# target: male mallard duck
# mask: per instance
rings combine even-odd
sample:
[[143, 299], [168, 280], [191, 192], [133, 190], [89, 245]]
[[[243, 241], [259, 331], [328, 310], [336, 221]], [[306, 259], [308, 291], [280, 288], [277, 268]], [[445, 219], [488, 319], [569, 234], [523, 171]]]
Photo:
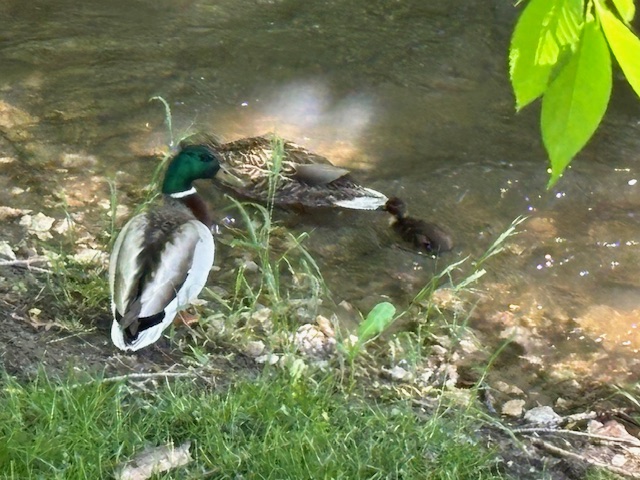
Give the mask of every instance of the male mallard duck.
[[[289, 141], [283, 141], [283, 157], [274, 197], [274, 204], [284, 207], [300, 206], [305, 207], [339, 207], [362, 210], [374, 210], [383, 209], [387, 198], [384, 194], [362, 186], [351, 177], [349, 170], [332, 165], [329, 160]], [[273, 175], [272, 158], [275, 144], [273, 139], [261, 136], [221, 144], [209, 139], [211, 147], [220, 157], [229, 174], [217, 176], [216, 182], [251, 200], [266, 203], [269, 199], [269, 182]]]
[[177, 312], [196, 298], [204, 286], [213, 263], [215, 248], [211, 229], [211, 222], [205, 202], [200, 198], [192, 184], [195, 179], [213, 178], [220, 171], [220, 164], [214, 153], [206, 147], [194, 145], [182, 148], [171, 161], [166, 171], [162, 187], [164, 204], [131, 218], [117, 237], [110, 259], [109, 278], [114, 319], [111, 332], [112, 342], [122, 350], [138, 350], [157, 341], [165, 328], [171, 324]]
[[430, 253], [437, 253], [451, 250], [453, 246], [451, 235], [438, 225], [407, 216], [407, 208], [405, 202], [397, 197], [392, 197], [387, 202], [385, 206], [385, 210], [395, 217], [393, 221], [392, 226], [397, 233], [406, 241], [412, 244], [416, 247]]

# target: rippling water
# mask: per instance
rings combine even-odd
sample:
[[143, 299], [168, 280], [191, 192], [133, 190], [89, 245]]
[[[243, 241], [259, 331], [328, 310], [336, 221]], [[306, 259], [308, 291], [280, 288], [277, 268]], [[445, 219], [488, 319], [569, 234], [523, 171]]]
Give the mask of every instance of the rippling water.
[[[0, 156], [16, 156], [20, 161], [2, 165], [0, 204], [57, 207], [60, 203], [50, 192], [66, 190], [70, 207], [74, 208], [74, 188], [86, 194], [75, 206], [86, 206], [87, 194], [96, 205], [109, 198], [105, 178], [117, 178], [122, 191], [145, 185], [155, 165], [154, 155], [168, 143], [162, 106], [148, 99], [159, 94], [170, 102], [176, 137], [194, 128], [207, 130], [229, 140], [274, 131], [355, 170], [363, 184], [406, 199], [413, 214], [445, 224], [454, 232], [457, 248], [437, 261], [398, 248], [382, 214], [344, 212], [325, 219], [303, 218], [296, 229], [314, 229], [309, 244], [336, 296], [365, 309], [386, 294], [400, 305], [448, 262], [481, 255], [517, 215], [531, 215], [523, 231], [503, 254], [486, 263], [488, 274], [477, 287], [483, 295], [471, 323], [487, 337], [521, 325], [534, 333], [525, 354], [539, 356], [555, 366], [558, 379], [566, 369], [608, 381], [633, 377], [638, 348], [640, 227], [639, 220], [640, 103], [624, 82], [616, 82], [614, 97], [602, 129], [554, 190], [546, 192], [546, 159], [537, 126], [537, 106], [516, 115], [507, 78], [506, 51], [516, 10], [497, 1], [425, 2], [421, 0], [291, 1], [118, 0], [103, 2], [4, 1], [0, 6], [3, 27], [0, 31]], [[28, 191], [18, 195], [10, 189], [16, 185]]]

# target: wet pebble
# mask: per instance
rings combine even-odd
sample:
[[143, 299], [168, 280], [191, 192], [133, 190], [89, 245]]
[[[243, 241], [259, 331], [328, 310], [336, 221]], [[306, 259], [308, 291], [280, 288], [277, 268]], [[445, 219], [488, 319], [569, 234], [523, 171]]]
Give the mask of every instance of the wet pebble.
[[615, 420], [608, 420], [603, 424], [600, 422], [593, 420], [588, 423], [588, 432], [592, 434], [620, 439], [635, 445], [636, 447], [640, 446], [640, 439], [630, 434], [623, 425]]
[[562, 421], [562, 417], [555, 412], [551, 407], [547, 406], [541, 406], [539, 407], [535, 407], [529, 410], [524, 414], [524, 418], [527, 423], [532, 424], [540, 425], [553, 426], [558, 424]]
[[525, 401], [521, 399], [514, 399], [508, 401], [504, 403], [501, 409], [501, 414], [512, 417], [520, 417], [524, 410]]
[[11, 131], [17, 127], [20, 127], [35, 123], [37, 119], [26, 112], [5, 102], [0, 101], [0, 126], [5, 130]]
[[424, 388], [425, 387], [431, 386], [433, 377], [435, 373], [433, 369], [429, 368], [422, 368], [418, 374], [417, 381], [418, 385]]
[[73, 228], [74, 224], [73, 220], [72, 219], [67, 217], [57, 222], [53, 228], [53, 230], [57, 233], [61, 235], [65, 234], [68, 231]]
[[397, 365], [392, 368], [387, 370], [388, 369], [382, 369], [392, 380], [399, 381], [410, 381], [413, 377], [412, 373], [405, 369]]
[[527, 231], [533, 233], [540, 243], [545, 240], [550, 240], [554, 238], [558, 235], [557, 227], [555, 225], [555, 221], [553, 218], [545, 217], [535, 217], [528, 220], [525, 225]]
[[259, 271], [259, 267], [257, 263], [255, 261], [248, 259], [237, 259], [235, 260], [236, 266], [243, 268], [243, 269], [248, 272], [255, 273]]
[[621, 454], [615, 454], [611, 459], [611, 464], [616, 467], [621, 467], [625, 465], [628, 461], [628, 458]]
[[431, 346], [431, 353], [434, 355], [441, 357], [445, 357], [449, 350], [440, 345], [435, 344]]
[[257, 341], [250, 341], [245, 345], [244, 349], [244, 353], [249, 356], [255, 358], [260, 357], [263, 353], [265, 349], [265, 343], [259, 340]]
[[72, 258], [77, 262], [83, 264], [102, 264], [106, 265], [108, 261], [108, 254], [100, 250], [89, 248], [81, 248]]
[[13, 250], [9, 244], [5, 241], [0, 241], [0, 256], [5, 257], [10, 260], [16, 260], [16, 256]]
[[64, 168], [84, 168], [93, 166], [97, 164], [97, 158], [93, 155], [73, 153], [62, 153], [61, 155], [60, 162]]
[[558, 397], [555, 402], [554, 405], [558, 408], [562, 410], [567, 410], [573, 406], [573, 402], [569, 400], [565, 399], [561, 397]]
[[459, 378], [459, 374], [455, 365], [451, 364], [444, 364], [439, 367], [438, 373], [441, 380], [441, 384], [445, 387], [451, 389], [455, 388], [458, 382]]
[[273, 354], [264, 354], [266, 355], [262, 355], [255, 358], [255, 362], [259, 364], [263, 364], [274, 365], [278, 363], [280, 359], [279, 355]]
[[319, 314], [316, 318], [316, 323], [318, 327], [326, 336], [331, 338], [335, 338], [335, 331], [332, 322], [327, 318]]
[[46, 216], [41, 212], [39, 212], [35, 215], [26, 214], [20, 220], [19, 224], [27, 229], [28, 233], [35, 236], [41, 240], [47, 240], [53, 238], [49, 231], [55, 222], [54, 218]]
[[429, 302], [441, 309], [449, 310], [455, 312], [464, 312], [466, 308], [466, 304], [464, 300], [460, 298], [457, 292], [450, 288], [440, 288], [435, 290], [429, 298]]
[[[541, 339], [536, 337], [531, 329], [525, 327], [514, 325], [515, 326], [508, 327], [499, 332], [499, 337], [502, 339], [507, 340], [520, 346], [526, 352], [539, 351], [543, 344]], [[542, 362], [541, 358], [539, 362]], [[535, 363], [534, 361], [529, 363]]]
[[273, 327], [272, 316], [272, 311], [270, 308], [264, 307], [258, 309], [252, 313], [250, 317], [252, 322], [256, 323], [263, 329], [267, 332], [271, 331]]
[[316, 357], [320, 358], [329, 356], [335, 350], [336, 342], [335, 338], [326, 335], [318, 326], [310, 324], [305, 324], [300, 327], [294, 335], [293, 342], [297, 350], [302, 354], [306, 356]]
[[516, 386], [508, 384], [506, 382], [499, 380], [492, 385], [496, 388], [495, 389], [503, 393], [508, 394], [520, 396], [525, 396], [524, 392]]
[[0, 221], [11, 220], [24, 215], [31, 213], [31, 210], [23, 209], [18, 209], [6, 206], [0, 206]]
[[465, 354], [465, 355], [469, 355], [475, 353], [479, 351], [479, 347], [477, 341], [471, 338], [462, 338], [459, 342], [458, 346], [461, 352]]

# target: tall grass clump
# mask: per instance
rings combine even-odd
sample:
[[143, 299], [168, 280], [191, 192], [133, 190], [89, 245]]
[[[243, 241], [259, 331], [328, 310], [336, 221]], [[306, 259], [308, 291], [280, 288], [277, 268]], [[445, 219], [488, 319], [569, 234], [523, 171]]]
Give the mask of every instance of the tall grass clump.
[[343, 394], [331, 376], [314, 381], [302, 378], [294, 382], [287, 375], [267, 371], [256, 379], [236, 381], [226, 392], [215, 391], [205, 383], [194, 389], [194, 379], [176, 380], [159, 378], [153, 389], [101, 379], [77, 385], [71, 380], [54, 382], [42, 373], [35, 382], [23, 385], [5, 376], [0, 393], [0, 479], [80, 479], [111, 478], [121, 464], [148, 447], [191, 441], [192, 463], [158, 478], [316, 478], [491, 479], [504, 478], [497, 472], [495, 454], [484, 449], [473, 436], [471, 423], [462, 428], [447, 416], [419, 417], [404, 404], [391, 407], [364, 402]]
[[472, 289], [474, 284], [487, 273], [483, 266], [487, 260], [504, 251], [506, 242], [509, 238], [517, 233], [517, 227], [527, 218], [520, 216], [513, 220], [509, 227], [497, 238], [477, 260], [469, 262], [469, 256], [450, 264], [430, 279], [427, 283], [413, 298], [408, 309], [402, 315], [412, 312], [413, 317], [417, 319], [416, 337], [417, 353], [420, 358], [421, 354], [420, 349], [433, 327], [432, 319], [437, 318], [440, 326], [444, 326], [454, 339], [459, 337], [460, 333], [466, 329], [469, 313], [463, 314], [461, 322], [457, 312], [450, 321], [431, 299], [437, 289], [443, 287], [448, 288], [452, 295], [456, 296], [465, 291]]
[[45, 315], [49, 316], [54, 325], [67, 330], [78, 332], [84, 331], [92, 326], [96, 320], [104, 316], [109, 304], [109, 293], [106, 269], [100, 261], [90, 262], [79, 262], [72, 257], [60, 254], [50, 257], [51, 269], [47, 275], [46, 286], [33, 300], [36, 306], [41, 306]]
[[246, 308], [253, 309], [264, 306], [271, 308], [277, 321], [287, 309], [294, 292], [298, 290], [298, 296], [316, 303], [324, 295], [328, 293], [319, 267], [303, 244], [309, 234], [305, 232], [295, 235], [278, 227], [274, 220], [274, 212], [276, 205], [276, 194], [281, 175], [282, 163], [284, 156], [283, 140], [275, 137], [272, 146], [272, 158], [269, 164], [268, 191], [268, 201], [266, 206], [250, 202], [242, 202], [229, 197], [245, 227], [244, 231], [237, 230], [231, 246], [249, 252], [256, 261], [258, 268], [257, 278], [248, 272], [245, 265], [240, 265], [237, 272], [231, 309], [236, 310]]

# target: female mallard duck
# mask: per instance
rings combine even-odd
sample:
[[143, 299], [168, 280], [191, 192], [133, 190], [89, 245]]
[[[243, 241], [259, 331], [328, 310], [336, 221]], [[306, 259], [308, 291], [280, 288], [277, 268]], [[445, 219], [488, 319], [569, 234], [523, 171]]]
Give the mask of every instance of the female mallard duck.
[[450, 234], [438, 225], [415, 218], [407, 216], [407, 208], [405, 202], [397, 197], [392, 197], [387, 202], [385, 206], [385, 210], [395, 217], [392, 224], [393, 229], [406, 241], [412, 244], [419, 249], [423, 250], [430, 253], [438, 253], [448, 251], [453, 248], [453, 242]]
[[212, 223], [205, 203], [198, 195], [191, 182], [197, 179], [212, 178], [220, 171], [220, 164], [214, 153], [206, 147], [194, 145], [182, 148], [171, 161], [165, 174], [162, 189], [165, 204], [131, 218], [117, 237], [110, 259], [109, 278], [114, 319], [111, 332], [112, 342], [122, 350], [138, 350], [157, 341], [165, 328], [171, 324], [177, 312], [196, 298], [204, 286], [213, 263], [215, 249], [213, 237], [210, 229]]
[[[276, 205], [284, 207], [339, 207], [362, 210], [381, 210], [388, 198], [380, 192], [362, 186], [353, 179], [348, 170], [332, 165], [329, 160], [289, 141], [282, 141], [283, 158], [278, 174], [273, 200]], [[250, 200], [267, 203], [270, 198], [269, 182], [273, 177], [273, 154], [277, 144], [277, 140], [262, 136], [258, 136], [222, 144], [209, 139], [210, 146], [219, 156], [229, 174], [217, 176], [216, 182]]]

